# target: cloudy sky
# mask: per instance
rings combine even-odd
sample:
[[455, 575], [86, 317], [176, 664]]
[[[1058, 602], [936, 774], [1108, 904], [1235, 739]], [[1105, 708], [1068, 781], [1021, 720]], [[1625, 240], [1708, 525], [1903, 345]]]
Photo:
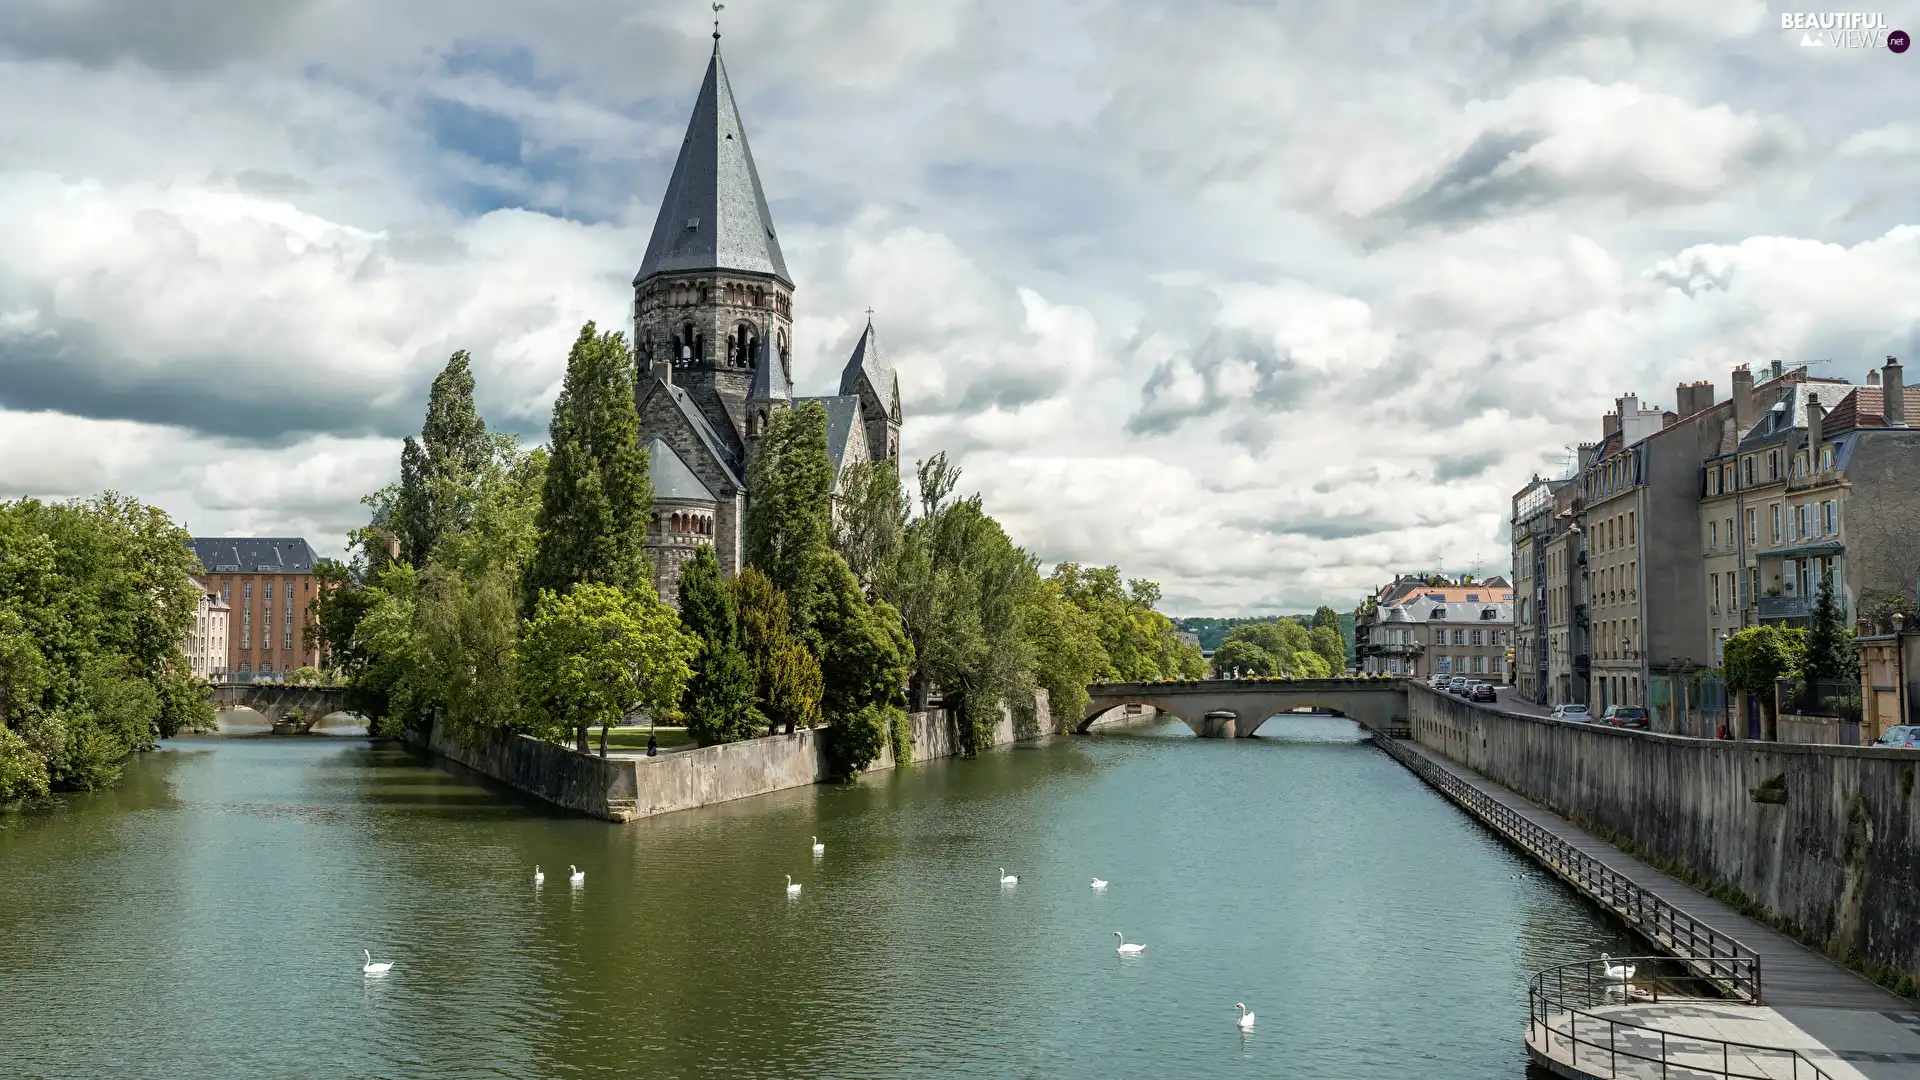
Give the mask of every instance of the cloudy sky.
[[[1920, 52], [1802, 46], [1774, 6], [1729, 0], [1490, 0], [1480, 3], [1284, 4], [1217, 0], [731, 0], [722, 44], [797, 289], [797, 380], [806, 393], [830, 388], [868, 306], [903, 379], [908, 458], [949, 450], [1012, 533], [1044, 559], [1110, 563], [1162, 581], [1174, 614], [1271, 612], [1352, 603], [1398, 568], [1506, 571], [1508, 497], [1535, 471], [1558, 471], [1616, 394], [1636, 391], [1670, 407], [1676, 380], [1711, 377], [1723, 396], [1732, 364], [1832, 360], [1821, 372], [1860, 378], [1874, 359], [1920, 346]], [[0, 403], [0, 497], [121, 490], [167, 507], [199, 534], [302, 534], [330, 554], [363, 518], [358, 496], [395, 477], [399, 438], [418, 427], [426, 384], [453, 348], [472, 351], [488, 423], [541, 439], [570, 338], [587, 318], [618, 326], [712, 41], [705, 2], [668, 0], [9, 0], [0, 10]]]

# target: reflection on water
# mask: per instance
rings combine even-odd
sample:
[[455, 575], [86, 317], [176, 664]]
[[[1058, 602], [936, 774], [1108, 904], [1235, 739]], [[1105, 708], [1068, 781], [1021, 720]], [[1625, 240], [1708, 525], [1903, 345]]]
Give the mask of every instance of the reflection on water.
[[[852, 786], [800, 789], [619, 827], [560, 813], [390, 745], [314, 737], [184, 739], [132, 763], [122, 787], [0, 820], [0, 1047], [24, 1075], [163, 1077], [983, 1076], [1113, 1077], [1175, 1067], [1181, 1077], [1522, 1077], [1526, 973], [1563, 958], [1634, 951], [1587, 907], [1437, 798], [1340, 719], [1281, 715], [1250, 740], [1209, 741], [1169, 723], [882, 774]], [[362, 948], [396, 964], [382, 980], [361, 976]], [[1115, 954], [1113, 931], [1149, 947], [1139, 958]], [[1236, 1001], [1259, 1014], [1255, 1032], [1238, 1031]], [[578, 888], [562, 878], [570, 862], [587, 872]]]

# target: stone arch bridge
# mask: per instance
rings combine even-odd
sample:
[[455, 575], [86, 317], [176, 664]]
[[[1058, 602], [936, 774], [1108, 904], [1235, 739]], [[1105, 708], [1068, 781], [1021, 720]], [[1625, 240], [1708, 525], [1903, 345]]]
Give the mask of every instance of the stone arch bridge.
[[1107, 711], [1130, 704], [1152, 705], [1183, 720], [1200, 738], [1251, 737], [1268, 717], [1305, 707], [1325, 708], [1354, 720], [1370, 731], [1384, 733], [1407, 726], [1407, 696], [1404, 680], [1393, 678], [1331, 678], [1327, 679], [1221, 679], [1140, 683], [1100, 683], [1089, 686], [1090, 705], [1077, 730], [1084, 733]]
[[279, 724], [291, 710], [298, 707], [307, 725], [333, 713], [344, 712], [344, 689], [338, 688], [266, 683], [218, 683], [213, 686], [212, 699], [216, 709], [249, 708], [258, 713], [270, 723]]

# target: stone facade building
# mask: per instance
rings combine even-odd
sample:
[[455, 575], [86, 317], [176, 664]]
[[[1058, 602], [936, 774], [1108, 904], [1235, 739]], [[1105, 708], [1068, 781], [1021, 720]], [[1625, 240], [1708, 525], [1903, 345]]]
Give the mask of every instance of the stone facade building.
[[643, 434], [654, 448], [654, 474], [659, 510], [648, 531], [661, 598], [675, 601], [680, 567], [696, 543], [712, 543], [724, 574], [736, 574], [743, 563], [742, 524], [748, 501], [747, 470], [773, 411], [816, 400], [827, 413], [829, 451], [837, 483], [856, 462], [898, 459], [902, 413], [897, 375], [881, 353], [870, 317], [841, 374], [836, 396], [795, 398], [792, 377], [793, 288], [715, 37], [715, 47], [642, 263], [634, 279], [633, 326], [638, 375], [637, 402]]
[[228, 681], [277, 681], [300, 667], [319, 665], [318, 645], [307, 636], [308, 610], [315, 596], [314, 566], [318, 556], [303, 538], [196, 538], [190, 543], [202, 566], [206, 588], [229, 607], [226, 659]]
[[1500, 576], [1469, 584], [1430, 585], [1425, 575], [1404, 575], [1378, 590], [1356, 618], [1356, 652], [1361, 673], [1427, 677], [1437, 673], [1479, 676], [1486, 682], [1505, 682], [1508, 678], [1508, 652], [1513, 646], [1514, 587]]
[[190, 674], [195, 678], [210, 682], [226, 682], [228, 655], [228, 632], [230, 608], [209, 580], [195, 577], [191, 579], [199, 594], [194, 621], [183, 644]]

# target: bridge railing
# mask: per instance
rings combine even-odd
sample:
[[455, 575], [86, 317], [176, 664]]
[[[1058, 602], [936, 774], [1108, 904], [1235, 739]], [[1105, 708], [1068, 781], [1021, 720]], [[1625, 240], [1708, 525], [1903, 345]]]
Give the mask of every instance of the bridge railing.
[[1695, 975], [1713, 982], [1722, 993], [1757, 1004], [1762, 1001], [1761, 957], [1755, 950], [1682, 910], [1483, 791], [1393, 739], [1377, 739], [1376, 744], [1454, 802], [1533, 856], [1536, 860], [1687, 965]]
[[1529, 984], [1529, 1044], [1550, 1059], [1573, 1067], [1573, 1071], [1585, 1075], [1617, 1077], [1658, 1075], [1729, 1080], [1834, 1080], [1796, 1048], [1747, 1043], [1664, 1029], [1627, 1018], [1621, 1007], [1633, 1003], [1657, 1004], [1664, 998], [1696, 1001], [1717, 996], [1719, 981], [1683, 975], [1648, 974], [1674, 962], [1665, 957], [1635, 957], [1580, 961], [1549, 968], [1533, 975]]

